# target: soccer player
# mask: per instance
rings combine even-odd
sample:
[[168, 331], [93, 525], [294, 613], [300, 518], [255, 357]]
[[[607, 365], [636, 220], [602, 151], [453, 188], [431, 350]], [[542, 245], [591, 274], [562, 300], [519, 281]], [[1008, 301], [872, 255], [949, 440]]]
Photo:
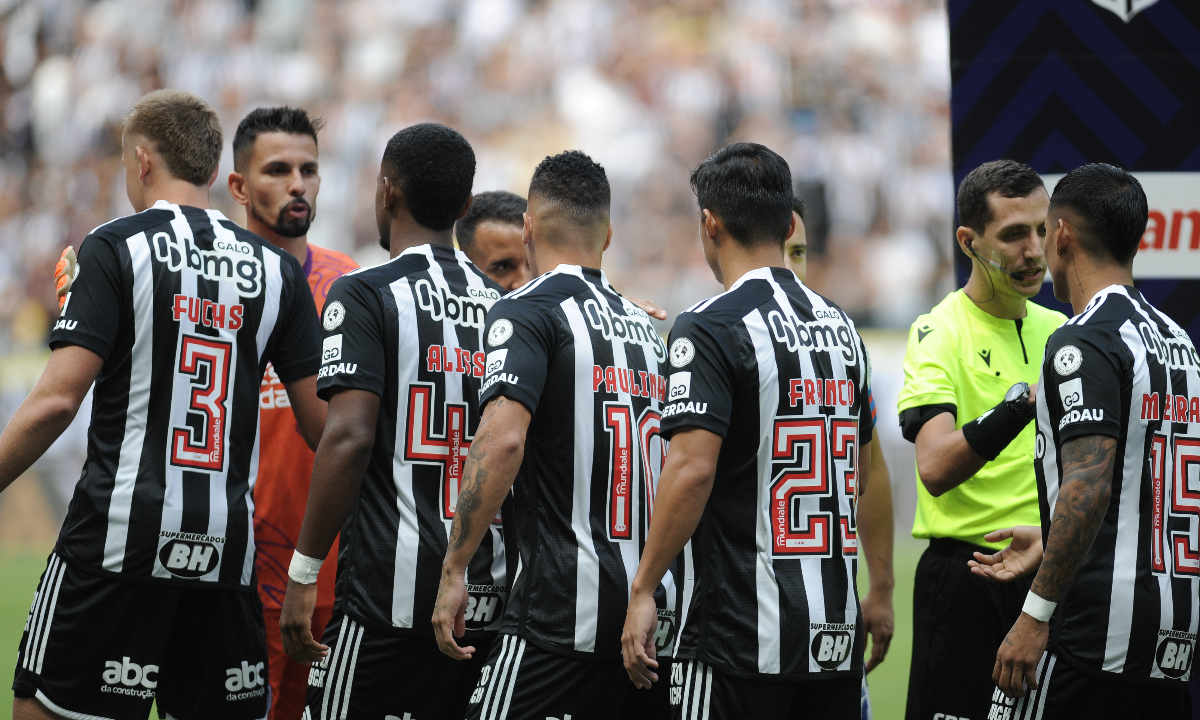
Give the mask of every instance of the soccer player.
[[[871, 447], [871, 493], [862, 497], [856, 507], [858, 526], [863, 529], [861, 542], [868, 568], [870, 589], [861, 602], [864, 629], [872, 638], [871, 656], [866, 660], [865, 671], [869, 672], [885, 659], [894, 631], [893, 589], [894, 585], [893, 559], [894, 519], [890, 475], [879, 442], [872, 442]], [[794, 231], [784, 244], [784, 252], [788, 265], [801, 281], [805, 282], [807, 267], [807, 236], [804, 224], [805, 208], [804, 200], [798, 196], [793, 200]], [[862, 720], [867, 720], [873, 716], [864, 677]], [[873, 425], [877, 425], [876, 408], [873, 395], [868, 395], [868, 403]]]
[[506, 191], [489, 191], [475, 194], [466, 215], [455, 223], [455, 233], [460, 249], [470, 257], [473, 263], [508, 292], [520, 287], [532, 279], [525, 248], [522, 240], [524, 219], [527, 203], [524, 198]]
[[1057, 299], [1071, 304], [1075, 316], [1049, 338], [1037, 393], [1037, 477], [1045, 551], [1022, 612], [998, 651], [993, 675], [998, 686], [989, 718], [1190, 718], [1188, 683], [1196, 644], [1200, 547], [1197, 471], [1200, 461], [1200, 357], [1186, 331], [1146, 301], [1133, 285], [1132, 265], [1148, 220], [1147, 199], [1136, 177], [1111, 165], [1089, 164], [1069, 172], [1057, 185], [1049, 206], [1046, 256]]
[[[307, 233], [314, 217], [320, 183], [317, 134], [324, 123], [296, 107], [257, 108], [241, 120], [233, 140], [234, 170], [227, 179], [232, 197], [246, 208], [247, 228], [300, 261], [320, 313], [333, 280], [358, 267], [347, 255], [315, 246], [307, 241]], [[258, 477], [254, 492], [254, 528], [257, 552], [255, 567], [266, 627], [271, 695], [270, 720], [298, 720], [303, 712], [309, 667], [292, 661], [282, 648], [279, 617], [287, 585], [287, 569], [296, 546], [308, 494], [314, 455], [297, 429], [296, 419], [276, 370], [269, 364], [260, 387], [260, 448]], [[321, 637], [332, 614], [337, 547], [336, 541], [318, 579], [318, 597], [312, 625], [313, 637]]]
[[964, 178], [958, 192], [958, 245], [973, 262], [968, 282], [912, 324], [904, 364], [904, 383], [897, 401], [903, 436], [916, 445], [918, 503], [912, 534], [930, 541], [918, 565], [914, 582], [913, 642], [906, 719], [927, 720], [936, 714], [972, 718], [985, 718], [996, 650], [1019, 613], [1030, 581], [998, 585], [974, 574], [967, 564], [976, 553], [991, 554], [1003, 547], [1004, 538], [986, 536], [998, 527], [1038, 524], [1038, 498], [1033, 469], [1034, 434], [1031, 384], [1036, 382], [1046, 340], [1066, 317], [1029, 301], [1040, 290], [1045, 270], [1043, 248], [1048, 200], [1041, 178], [1029, 167], [1007, 159], [982, 164]]
[[649, 641], [656, 611], [652, 591], [673, 558], [694, 534], [695, 585], [669, 679], [674, 718], [855, 718], [860, 712], [865, 636], [855, 585], [858, 546], [853, 504], [867, 484], [873, 423], [867, 404], [870, 371], [866, 349], [846, 314], [801, 284], [786, 267], [782, 247], [795, 228], [791, 176], [786, 161], [763, 145], [738, 142], [719, 151], [694, 170], [691, 181], [698, 201], [703, 252], [724, 292], [679, 315], [671, 332], [669, 402], [663, 410], [662, 434], [671, 441], [655, 501], [655, 515], [632, 589], [622, 640], [627, 675], [640, 687], [667, 681]]
[[[599, 267], [611, 239], [610, 190], [605, 171], [582, 152], [570, 151], [543, 160], [533, 174], [523, 232], [535, 280], [496, 303], [488, 316], [487, 371], [480, 400], [484, 415], [468, 458], [433, 621], [442, 651], [457, 659], [474, 658], [485, 650], [454, 640], [462, 635], [464, 610], [470, 611], [462, 573], [511, 486], [522, 570], [468, 710], [468, 718], [521, 717], [616, 718], [631, 688], [621, 667], [619, 638], [631, 579], [636, 569], [664, 447], [658, 435], [659, 409], [667, 391], [661, 368], [668, 351], [644, 312], [616, 293]], [[681, 595], [669, 579], [657, 592], [656, 630], [661, 630]], [[664, 692], [659, 713], [668, 709]]]
[[[403, 129], [390, 139], [383, 154], [376, 193], [376, 216], [381, 245], [392, 253], [392, 261], [345, 275], [332, 284], [322, 319], [325, 332], [318, 389], [329, 405], [327, 429], [316, 454], [308, 505], [289, 572], [290, 581], [280, 620], [284, 649], [299, 663], [315, 662], [309, 677], [308, 712], [313, 720], [346, 717], [462, 718], [483, 658], [459, 664], [440, 654], [430, 627], [447, 536], [459, 502], [463, 462], [479, 422], [477, 397], [485, 366], [482, 344], [485, 314], [502, 292], [452, 245], [452, 227], [468, 209], [475, 166], [474, 150], [457, 131], [430, 122]], [[485, 523], [483, 543], [463, 566], [469, 592], [468, 629], [481, 648], [489, 643], [509, 596], [503, 534], [494, 512]], [[320, 645], [309, 630], [320, 590], [313, 582], [343, 524], [337, 606]]]
[[207, 207], [223, 145], [218, 114], [201, 98], [183, 91], [161, 90], [142, 97], [125, 117], [121, 133], [128, 196], [137, 213], [96, 228], [81, 244], [76, 275], [51, 337], [52, 355], [40, 380], [0, 437], [0, 488], [5, 487], [40, 456], [71, 420], [89, 386], [95, 381], [88, 456], [59, 539], [40, 583], [21, 643], [15, 681], [14, 718], [146, 718], [153, 701], [173, 718], [263, 718], [267, 712], [266, 649], [261, 605], [254, 587], [253, 489], [257, 471], [258, 386], [268, 360], [280, 377], [307, 443], [317, 445], [325, 414], [315, 392], [321, 339], [312, 295], [299, 262]]

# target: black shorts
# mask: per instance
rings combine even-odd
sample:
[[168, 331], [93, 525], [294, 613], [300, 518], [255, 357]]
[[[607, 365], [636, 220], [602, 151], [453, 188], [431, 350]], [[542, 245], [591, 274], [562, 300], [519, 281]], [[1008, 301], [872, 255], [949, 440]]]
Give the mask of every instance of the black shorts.
[[524, 720], [528, 718], [563, 720], [567, 715], [572, 720], [648, 720], [668, 717], [669, 709], [666, 676], [671, 667], [669, 659], [660, 659], [659, 675], [661, 680], [645, 691], [637, 689], [627, 675], [620, 656], [595, 659], [563, 656], [512, 635], [501, 635], [493, 645], [491, 654], [470, 697], [466, 717], [470, 720]]
[[159, 710], [181, 720], [219, 718], [248, 720], [266, 717], [268, 703], [267, 653], [261, 604], [257, 593], [117, 580], [81, 573], [53, 554], [38, 586], [20, 646], [13, 688], [17, 697], [35, 697], [52, 712], [67, 717], [93, 717], [127, 720], [146, 719], [156, 699]]
[[1144, 718], [1158, 720], [1189, 720], [1192, 716], [1190, 691], [1187, 683], [1181, 682], [1174, 688], [1160, 684], [1138, 684], [1095, 675], [1078, 670], [1055, 654], [1046, 652], [1037, 668], [1038, 687], [1022, 698], [1009, 698], [998, 688], [993, 688], [987, 720], [1074, 720], [1078, 718], [1093, 720], [1128, 720]]
[[953, 717], [977, 720], [987, 717], [996, 652], [1018, 617], [1032, 582], [1032, 575], [1009, 583], [997, 583], [972, 574], [967, 563], [975, 550], [993, 552], [984, 548], [951, 539], [933, 539], [921, 557], [915, 574], [913, 594], [913, 638], [906, 713], [906, 720], [928, 720]]
[[862, 675], [816, 678], [795, 681], [746, 679], [727, 675], [698, 660], [682, 660], [674, 665], [671, 675], [670, 700], [673, 720], [723, 720], [739, 718], [771, 720], [794, 718], [798, 720], [856, 720], [861, 717], [863, 681]]
[[481, 668], [486, 660], [491, 640], [474, 638], [468, 642], [477, 649], [472, 660], [456, 661], [441, 653], [434, 637], [411, 634], [400, 635], [369, 629], [337, 608], [327, 626], [322, 642], [330, 648], [328, 655], [310, 668], [305, 720], [340, 720], [344, 718], [401, 718], [462, 720], [466, 711], [466, 702], [474, 688]]

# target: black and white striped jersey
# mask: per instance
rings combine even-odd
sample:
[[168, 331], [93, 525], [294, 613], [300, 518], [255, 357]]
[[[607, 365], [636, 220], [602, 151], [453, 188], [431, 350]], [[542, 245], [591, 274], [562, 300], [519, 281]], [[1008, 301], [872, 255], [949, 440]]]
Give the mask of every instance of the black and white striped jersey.
[[254, 551], [252, 494], [258, 466], [258, 385], [269, 360], [284, 383], [317, 373], [320, 342], [313, 297], [299, 262], [233, 223], [219, 212], [158, 202], [152, 209], [99, 226], [80, 245], [78, 274], [51, 335], [51, 346], [78, 345], [105, 358], [94, 388], [88, 455], [58, 541], [57, 553], [75, 568], [126, 578], [253, 588]]
[[[385, 264], [352, 272], [333, 282], [322, 317], [324, 337], [317, 393], [326, 400], [338, 389], [363, 389], [381, 396], [373, 450], [356, 504], [341, 536], [337, 601], [346, 613], [367, 627], [431, 635], [433, 611], [464, 464], [479, 420], [478, 391], [485, 371], [482, 338], [487, 312], [502, 293], [499, 287], [453, 248], [425, 245], [408, 249]], [[468, 631], [495, 630], [509, 598], [502, 526], [495, 522], [469, 565], [466, 581], [470, 598], [466, 618]]]
[[680, 314], [671, 332], [668, 400], [662, 412], [662, 433], [668, 437], [684, 429], [701, 428], [723, 437], [712, 493], [694, 538], [695, 588], [683, 625], [677, 657], [699, 660], [733, 676], [800, 678], [824, 673], [861, 675], [864, 638], [856, 590], [857, 542], [855, 511], [859, 446], [872, 438], [873, 424], [869, 404], [869, 362], [865, 346], [845, 312], [801, 284], [793, 273], [781, 268], [759, 268], [744, 275], [726, 292]]
[[[521, 467], [514, 484], [514, 516], [520, 550], [520, 567], [501, 632], [518, 635], [554, 653], [618, 655], [629, 595], [653, 507], [653, 498], [666, 447], [659, 433], [660, 407], [667, 390], [660, 366], [667, 356], [666, 347], [645, 313], [616, 292], [600, 270], [562, 265], [498, 301], [488, 316], [486, 375], [482, 385], [481, 407], [500, 395], [523, 403], [532, 413]], [[656, 595], [660, 610], [656, 643], [661, 653], [671, 654], [676, 633], [675, 612], [688, 590], [669, 573]]]
[[1063, 444], [1084, 436], [1107, 436], [1117, 440], [1110, 501], [1104, 520], [1070, 590], [1058, 605], [1051, 622], [1050, 648], [1078, 669], [1146, 682], [1188, 681], [1195, 649], [1200, 599], [1200, 358], [1185, 330], [1148, 303], [1133, 287], [1113, 285], [1096, 294], [1084, 311], [1059, 328], [1048, 341], [1037, 393], [1036, 469], [1044, 539], [1049, 532], [1060, 487]]

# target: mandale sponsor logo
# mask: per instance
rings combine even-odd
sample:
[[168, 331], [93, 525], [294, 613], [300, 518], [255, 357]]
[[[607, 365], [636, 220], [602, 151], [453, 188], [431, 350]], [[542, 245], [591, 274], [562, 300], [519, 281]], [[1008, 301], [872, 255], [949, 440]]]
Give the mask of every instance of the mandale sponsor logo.
[[249, 243], [238, 240], [218, 239], [213, 242], [213, 250], [204, 250], [196, 246], [191, 238], [177, 238], [166, 232], [157, 232], [153, 237], [152, 243], [156, 259], [165, 264], [171, 272], [178, 272], [186, 267], [209, 280], [234, 282], [239, 295], [243, 297], [257, 297], [261, 292], [263, 284], [262, 262], [255, 256], [254, 247]]
[[177, 322], [185, 317], [194, 324], [212, 328], [221, 329], [239, 330], [243, 324], [243, 314], [244, 310], [242, 304], [229, 305], [179, 294], [175, 294], [173, 304], [173, 319]]
[[593, 392], [599, 392], [602, 385], [607, 393], [627, 393], [635, 397], [642, 397], [655, 399], [662, 401], [666, 399], [666, 381], [663, 376], [642, 371], [637, 371], [611, 366], [602, 367], [598, 365], [593, 365]]

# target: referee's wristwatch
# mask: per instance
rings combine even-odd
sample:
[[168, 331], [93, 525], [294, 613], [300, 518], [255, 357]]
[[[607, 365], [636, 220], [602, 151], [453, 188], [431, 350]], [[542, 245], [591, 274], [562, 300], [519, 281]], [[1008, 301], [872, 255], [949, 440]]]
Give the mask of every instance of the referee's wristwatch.
[[1033, 417], [1036, 412], [1036, 408], [1029, 403], [1030, 393], [1030, 386], [1025, 381], [1020, 381], [1009, 388], [1005, 395], [1004, 401], [1007, 407], [1017, 414], [1021, 420], [1027, 421]]

